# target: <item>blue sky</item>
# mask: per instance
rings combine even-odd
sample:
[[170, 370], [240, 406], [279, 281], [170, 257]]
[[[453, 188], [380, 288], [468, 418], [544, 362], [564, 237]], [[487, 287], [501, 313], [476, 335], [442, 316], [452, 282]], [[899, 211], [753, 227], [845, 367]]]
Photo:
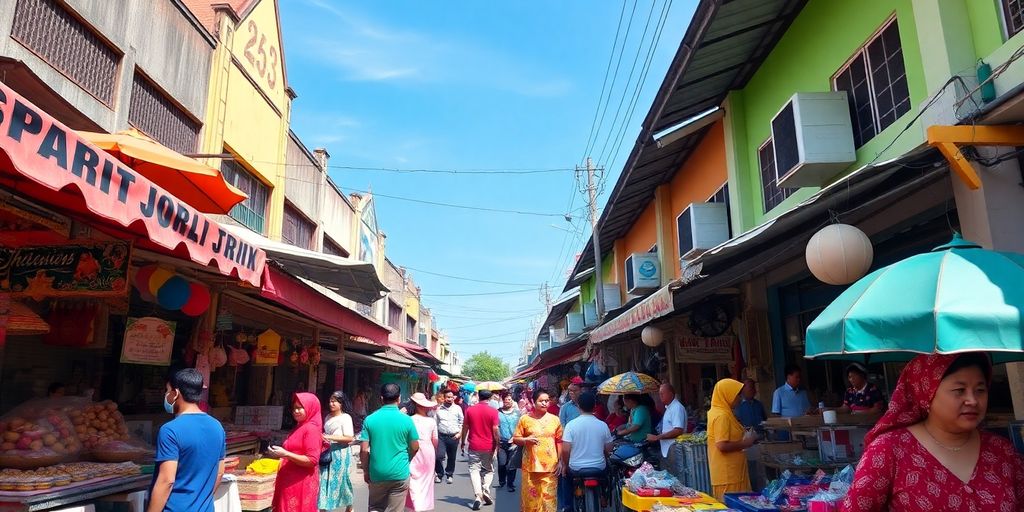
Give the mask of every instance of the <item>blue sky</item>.
[[[479, 174], [411, 173], [331, 168], [332, 178], [345, 190], [371, 190], [377, 194], [377, 218], [387, 237], [387, 256], [397, 264], [410, 268], [429, 308], [463, 360], [483, 349], [515, 365], [533, 322], [544, 315], [539, 289], [547, 281], [556, 298], [576, 255], [590, 234], [582, 197], [569, 170], [581, 162], [591, 139], [593, 159], [607, 168], [605, 195], [617, 178], [690, 19], [696, 0], [592, 0], [477, 2], [290, 0], [280, 2], [288, 80], [299, 95], [292, 106], [292, 128], [309, 147], [327, 147], [331, 166], [439, 170], [557, 170], [524, 174]], [[450, 204], [543, 214], [525, 215], [443, 207], [388, 198], [383, 195]], [[594, 123], [604, 85], [607, 102], [603, 123]], [[508, 284], [493, 284], [436, 276], [422, 271]], [[656, 43], [645, 81], [642, 74], [651, 43]], [[654, 36], [664, 7], [668, 13], [659, 39]]]

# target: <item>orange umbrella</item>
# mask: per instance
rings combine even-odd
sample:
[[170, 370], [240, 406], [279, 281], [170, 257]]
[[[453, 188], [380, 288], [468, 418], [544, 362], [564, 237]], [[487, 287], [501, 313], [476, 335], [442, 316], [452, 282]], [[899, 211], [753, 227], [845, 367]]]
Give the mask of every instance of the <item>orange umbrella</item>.
[[106, 151], [189, 205], [204, 213], [227, 214], [233, 206], [248, 198], [245, 193], [226, 182], [220, 171], [168, 148], [155, 141], [136, 129], [131, 129], [113, 134], [79, 131], [79, 135]]

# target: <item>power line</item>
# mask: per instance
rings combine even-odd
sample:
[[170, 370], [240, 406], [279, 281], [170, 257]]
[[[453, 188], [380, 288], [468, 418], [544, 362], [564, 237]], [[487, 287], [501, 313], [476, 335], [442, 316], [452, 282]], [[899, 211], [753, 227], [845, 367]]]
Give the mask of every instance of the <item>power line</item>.
[[622, 44], [619, 49], [619, 54], [613, 75], [611, 84], [608, 95], [605, 99], [604, 107], [598, 106], [602, 111], [593, 142], [593, 144], [589, 143], [585, 151], [585, 155], [589, 155], [595, 144], [600, 133], [610, 100], [616, 82], [624, 51], [625, 46], [628, 40], [638, 0], [634, 0], [633, 5]]
[[502, 323], [530, 318], [537, 316], [534, 314], [529, 315], [502, 319], [492, 321], [466, 325], [451, 327], [445, 327], [445, 330], [454, 330], [484, 326], [497, 324]]
[[519, 283], [501, 282], [484, 280], [462, 277], [440, 273], [432, 272], [414, 268], [413, 267], [403, 266], [406, 269], [425, 274], [448, 278], [465, 281], [488, 284], [514, 286], [540, 286], [535, 283]]
[[[427, 174], [472, 175], [523, 175], [568, 172], [573, 171], [573, 168], [469, 168], [459, 169], [449, 168], [445, 169], [415, 168], [397, 168], [332, 165], [328, 164], [327, 169], [371, 171], [388, 172], [406, 174], [420, 173]], [[319, 166], [311, 163], [294, 163], [253, 160], [248, 163], [274, 165], [288, 167], [302, 167]]]
[[623, 0], [618, 22], [612, 49], [610, 53], [603, 80], [602, 87], [597, 106], [588, 138], [584, 155], [580, 158], [581, 163], [589, 151], [591, 143], [594, 137], [594, 132], [597, 125], [597, 119], [601, 109], [601, 104], [603, 100], [616, 48], [618, 44], [618, 40], [622, 25], [626, 4]]
[[375, 197], [379, 197], [423, 204], [459, 209], [478, 211], [483, 211], [497, 213], [506, 213], [531, 216], [550, 217], [557, 217], [561, 218], [570, 217], [573, 212], [559, 213], [553, 213], [530, 211], [503, 209], [462, 205], [396, 196], [381, 194], [376, 192], [372, 192], [344, 187], [338, 187], [351, 192], [366, 194], [371, 194]]
[[[618, 117], [620, 113], [626, 97], [630, 95], [629, 91], [629, 87], [636, 69], [636, 65], [640, 58], [648, 30], [649, 30], [656, 2], [651, 2], [651, 7], [649, 11], [647, 20], [644, 27], [644, 30], [640, 38], [636, 54], [623, 90], [623, 94], [617, 107], [616, 112], [612, 120], [612, 126], [607, 135], [597, 160], [601, 166], [606, 163], [605, 152], [609, 145], [613, 133], [617, 131], [615, 127], [618, 122]], [[628, 119], [623, 119], [622, 124], [628, 123]]]
[[513, 290], [509, 291], [489, 292], [458, 294], [431, 294], [423, 293], [422, 296], [429, 297], [462, 297], [477, 296], [500, 295], [521, 293], [530, 292], [536, 292], [538, 288], [526, 288], [528, 289]]

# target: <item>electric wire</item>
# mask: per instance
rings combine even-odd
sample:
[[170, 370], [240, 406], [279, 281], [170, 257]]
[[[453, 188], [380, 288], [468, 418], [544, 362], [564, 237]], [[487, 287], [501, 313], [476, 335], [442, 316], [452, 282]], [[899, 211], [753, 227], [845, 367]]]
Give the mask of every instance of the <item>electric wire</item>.
[[614, 90], [622, 60], [624, 53], [625, 46], [628, 41], [638, 0], [634, 0], [630, 16], [628, 21], [623, 43], [619, 48], [619, 54], [612, 77], [610, 88], [602, 108], [599, 101], [599, 108], [602, 112], [600, 118], [593, 142], [586, 147], [584, 154], [590, 154], [599, 137], [610, 102], [611, 97]]
[[447, 274], [428, 271], [407, 266], [403, 266], [405, 269], [424, 274], [447, 278], [464, 281], [487, 284], [511, 286], [541, 286], [536, 283], [524, 283], [502, 282], [485, 280], [463, 277]]
[[601, 109], [600, 107], [604, 97], [610, 74], [612, 63], [614, 59], [615, 51], [618, 45], [618, 41], [622, 26], [627, 1], [623, 0], [618, 21], [612, 49], [610, 53], [604, 76], [602, 83], [602, 87], [587, 141], [586, 148], [579, 162], [582, 164], [590, 149], [591, 142], [594, 138], [597, 125], [597, 119]]
[[448, 294], [422, 293], [421, 297], [462, 297], [481, 296], [502, 295], [532, 292], [536, 292], [538, 288], [528, 288], [526, 289], [504, 291], [488, 292], [468, 293]]
[[[447, 169], [417, 168], [394, 168], [336, 165], [328, 164], [327, 169], [349, 170], [387, 172], [403, 174], [413, 174], [417, 173], [426, 174], [469, 175], [491, 175], [495, 176], [508, 175], [523, 175], [573, 172], [575, 168], [467, 168], [459, 169], [451, 168]], [[312, 163], [294, 163], [257, 160], [245, 160], [252, 164], [275, 165], [285, 167], [320, 167]]]

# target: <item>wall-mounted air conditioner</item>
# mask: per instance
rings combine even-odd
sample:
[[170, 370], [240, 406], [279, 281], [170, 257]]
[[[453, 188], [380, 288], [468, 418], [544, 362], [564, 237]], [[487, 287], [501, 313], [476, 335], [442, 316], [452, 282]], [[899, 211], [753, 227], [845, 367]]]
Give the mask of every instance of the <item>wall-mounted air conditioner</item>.
[[661, 286], [660, 263], [657, 253], [634, 253], [626, 258], [624, 265], [625, 267], [626, 289], [628, 294], [632, 294], [636, 293], [641, 294], [645, 292], [657, 290]]
[[687, 260], [697, 257], [704, 252], [729, 240], [728, 204], [723, 203], [692, 203], [677, 216], [676, 223], [679, 253], [682, 259]]
[[585, 324], [583, 313], [570, 312], [566, 316], [566, 325], [567, 335], [570, 336], [581, 334], [583, 332]]
[[582, 304], [583, 313], [585, 326], [590, 327], [597, 325], [598, 321], [597, 310], [597, 305], [596, 300]]
[[822, 186], [844, 169], [856, 161], [856, 156], [849, 104], [846, 91], [831, 91], [827, 92], [796, 93], [782, 108], [771, 121], [771, 126], [777, 182], [780, 187], [793, 188], [808, 186]]

